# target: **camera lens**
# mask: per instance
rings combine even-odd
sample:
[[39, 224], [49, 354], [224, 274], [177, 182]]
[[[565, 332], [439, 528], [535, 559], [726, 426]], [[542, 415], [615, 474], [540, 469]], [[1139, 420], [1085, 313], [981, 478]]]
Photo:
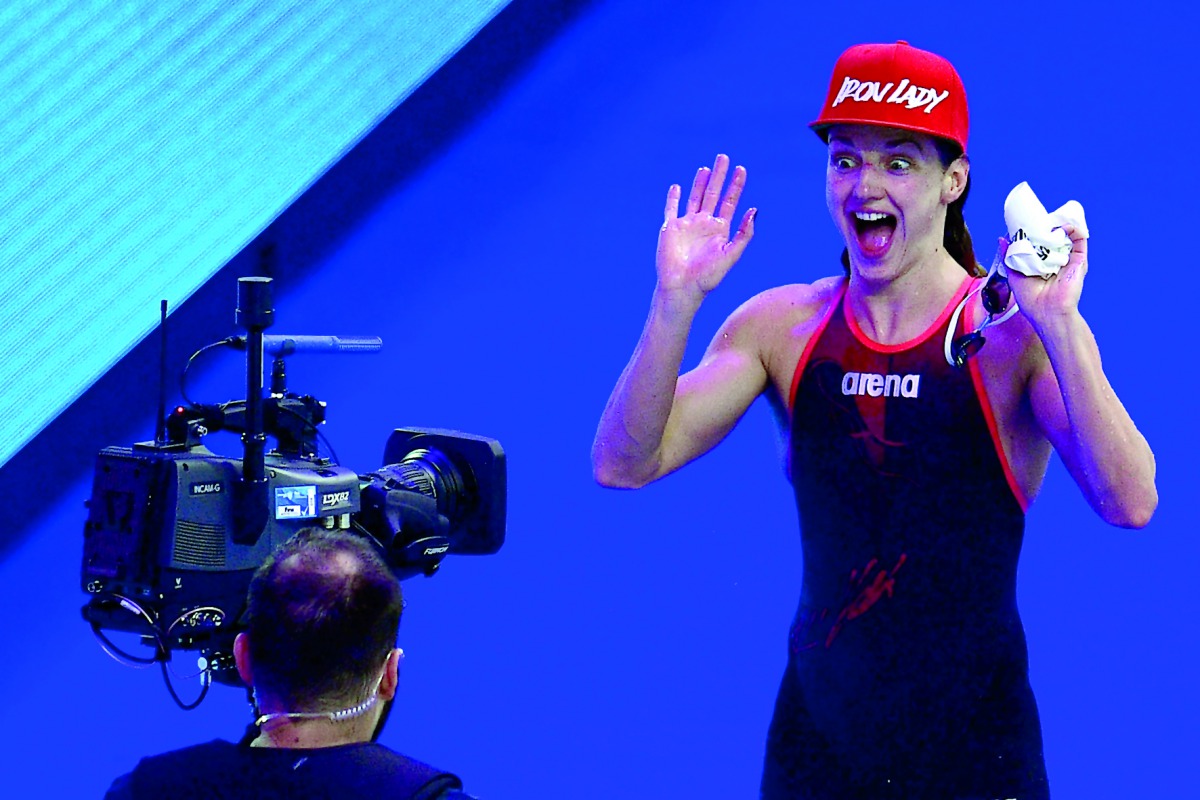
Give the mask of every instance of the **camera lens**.
[[461, 474], [445, 454], [438, 450], [418, 449], [406, 455], [400, 462], [388, 466], [381, 470], [397, 487], [421, 494], [436, 501], [439, 512], [451, 520], [456, 520], [466, 504], [466, 485]]

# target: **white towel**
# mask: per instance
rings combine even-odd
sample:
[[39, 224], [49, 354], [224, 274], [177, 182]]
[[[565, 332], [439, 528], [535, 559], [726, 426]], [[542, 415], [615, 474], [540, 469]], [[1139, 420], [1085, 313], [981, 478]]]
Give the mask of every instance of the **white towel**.
[[1004, 205], [1004, 216], [1010, 242], [1004, 261], [998, 271], [1005, 277], [1009, 268], [1026, 275], [1047, 279], [1055, 274], [1068, 262], [1073, 243], [1061, 226], [1069, 224], [1077, 228], [1084, 238], [1088, 236], [1083, 207], [1076, 200], [1069, 201], [1052, 213], [1048, 213], [1026, 181], [1022, 182], [1009, 193]]

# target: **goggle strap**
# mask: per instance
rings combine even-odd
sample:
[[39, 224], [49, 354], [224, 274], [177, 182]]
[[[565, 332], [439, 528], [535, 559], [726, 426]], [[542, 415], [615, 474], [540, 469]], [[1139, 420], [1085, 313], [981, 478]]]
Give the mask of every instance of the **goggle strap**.
[[[981, 293], [998, 270], [994, 264], [985, 277], [960, 301], [951, 317], [944, 343], [944, 355], [948, 364], [958, 367], [953, 356], [952, 348], [958, 321], [963, 310], [972, 296]], [[1010, 290], [1009, 305], [1003, 314], [998, 317], [988, 316], [975, 332], [981, 332], [989, 326], [998, 325], [1008, 320], [1019, 311], [1019, 305]]]

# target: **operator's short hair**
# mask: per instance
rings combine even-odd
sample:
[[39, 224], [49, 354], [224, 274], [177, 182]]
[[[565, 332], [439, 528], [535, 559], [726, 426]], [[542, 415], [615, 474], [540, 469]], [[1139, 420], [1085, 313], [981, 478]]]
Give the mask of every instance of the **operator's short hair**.
[[277, 548], [253, 575], [248, 594], [248, 645], [255, 687], [284, 703], [289, 711], [329, 711], [361, 702], [371, 695], [389, 652], [395, 645], [403, 603], [399, 582], [367, 539], [356, 534], [305, 527]]

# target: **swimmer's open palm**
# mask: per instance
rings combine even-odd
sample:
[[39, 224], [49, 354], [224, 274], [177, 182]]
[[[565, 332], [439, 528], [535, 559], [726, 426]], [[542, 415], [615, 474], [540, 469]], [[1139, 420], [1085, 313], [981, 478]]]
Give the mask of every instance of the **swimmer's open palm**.
[[660, 290], [689, 296], [696, 302], [718, 285], [728, 271], [739, 258], [752, 237], [756, 209], [747, 210], [735, 235], [730, 239], [732, 219], [746, 180], [746, 170], [739, 166], [734, 169], [729, 186], [722, 197], [722, 190], [729, 167], [729, 158], [723, 154], [718, 156], [712, 169], [704, 167], [698, 171], [683, 215], [679, 216], [680, 185], [672, 185], [668, 192], [664, 223], [660, 231], [657, 252], [657, 270]]

